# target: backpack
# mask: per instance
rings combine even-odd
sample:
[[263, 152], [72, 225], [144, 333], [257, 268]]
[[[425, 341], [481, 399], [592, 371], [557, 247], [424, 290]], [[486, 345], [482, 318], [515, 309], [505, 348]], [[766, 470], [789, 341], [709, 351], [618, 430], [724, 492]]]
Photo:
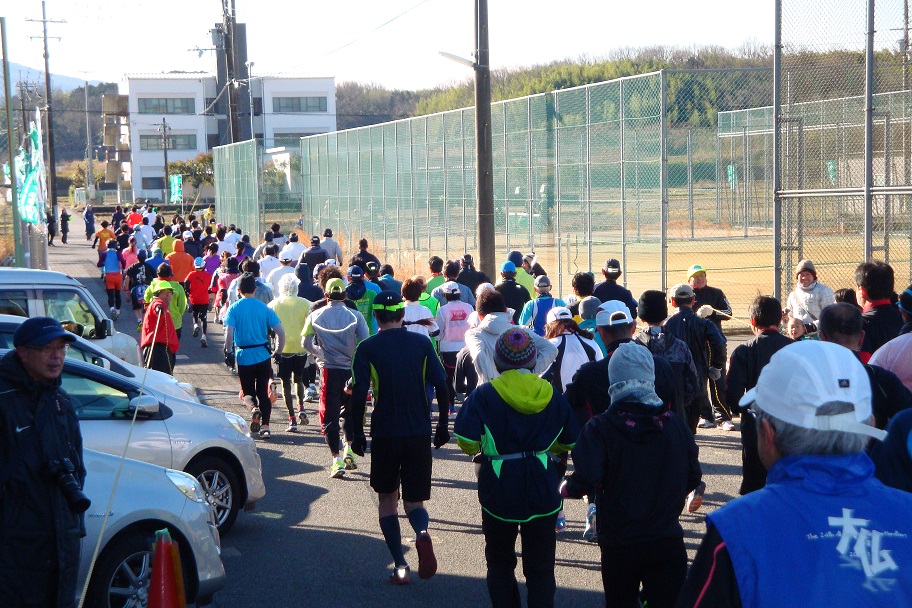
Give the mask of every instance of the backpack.
[[[561, 370], [562, 362], [566, 346], [566, 335], [562, 335], [560, 344], [558, 346], [558, 353], [555, 359], [547, 369], [541, 374], [541, 378], [547, 381], [553, 386], [555, 390], [563, 395], [564, 387], [561, 380]], [[574, 334], [587, 355], [589, 363], [594, 361], [596, 354], [594, 349], [583, 341], [578, 334]]]

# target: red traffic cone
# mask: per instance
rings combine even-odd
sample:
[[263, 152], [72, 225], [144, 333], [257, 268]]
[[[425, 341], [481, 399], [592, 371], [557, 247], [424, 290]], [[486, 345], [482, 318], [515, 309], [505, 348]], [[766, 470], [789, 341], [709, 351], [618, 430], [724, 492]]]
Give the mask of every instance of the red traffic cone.
[[183, 608], [178, 593], [179, 586], [176, 580], [175, 569], [172, 550], [172, 543], [168, 529], [156, 531], [156, 540], [153, 559], [153, 563], [148, 596], [148, 608]]

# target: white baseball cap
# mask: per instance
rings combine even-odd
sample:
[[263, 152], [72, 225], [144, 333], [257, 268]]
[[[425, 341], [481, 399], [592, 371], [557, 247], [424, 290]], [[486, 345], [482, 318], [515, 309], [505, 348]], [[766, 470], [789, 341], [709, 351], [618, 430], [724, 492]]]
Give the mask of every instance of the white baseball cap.
[[560, 306], [556, 306], [551, 308], [548, 312], [546, 316], [546, 320], [548, 323], [552, 322], [556, 320], [565, 319], [572, 320], [573, 316], [571, 312], [567, 307]]
[[446, 281], [442, 286], [442, 292], [446, 294], [459, 294], [460, 290], [459, 286], [456, 282], [450, 281]]
[[[755, 403], [760, 410], [784, 422], [803, 428], [824, 431], [832, 430], [864, 435], [883, 440], [887, 433], [867, 424], [872, 415], [872, 400], [870, 380], [866, 371], [852, 351], [833, 343], [811, 340], [797, 342], [779, 350], [761, 372], [757, 385], [743, 396], [738, 404], [743, 407]], [[831, 403], [845, 406], [841, 413], [818, 415], [818, 408]]]
[[617, 300], [610, 300], [603, 303], [599, 306], [599, 311], [596, 316], [596, 325], [604, 327], [607, 326], [635, 323], [626, 304]]

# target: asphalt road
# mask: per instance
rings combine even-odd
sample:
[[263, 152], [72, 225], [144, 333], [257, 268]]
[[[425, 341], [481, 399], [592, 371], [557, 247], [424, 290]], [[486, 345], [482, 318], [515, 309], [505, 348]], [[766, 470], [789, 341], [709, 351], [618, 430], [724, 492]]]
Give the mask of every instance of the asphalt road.
[[[488, 604], [485, 582], [484, 546], [472, 464], [453, 442], [434, 452], [434, 480], [431, 500], [427, 504], [439, 567], [438, 575], [424, 582], [415, 575], [411, 585], [397, 588], [386, 581], [391, 561], [377, 523], [377, 499], [369, 485], [370, 454], [359, 460], [359, 468], [340, 479], [328, 478], [330, 455], [313, 416], [311, 424], [296, 434], [284, 433], [284, 404], [280, 399], [274, 412], [271, 439], [258, 442], [268, 494], [251, 513], [241, 513], [232, 531], [222, 538], [222, 555], [228, 579], [225, 588], [216, 595], [213, 605], [221, 608], [303, 606], [399, 606], [403, 608], [452, 605], [481, 606]], [[598, 546], [581, 540], [586, 510], [582, 501], [567, 501], [568, 530], [557, 538], [557, 606], [595, 607], [603, 605]], [[740, 433], [701, 429], [697, 438], [707, 493], [700, 513], [681, 515], [688, 552], [692, 558], [703, 534], [705, 514], [735, 497], [740, 479]], [[221, 326], [210, 324], [209, 348], [202, 350], [186, 329], [176, 365], [177, 377], [196, 386], [203, 403], [246, 416], [247, 411], [238, 398], [239, 382], [221, 362], [222, 343]], [[104, 309], [108, 306], [96, 263], [97, 254], [73, 231], [69, 244], [50, 248], [51, 269], [69, 274], [89, 287]], [[126, 304], [116, 325], [120, 331], [136, 336], [136, 325]], [[416, 572], [418, 559], [411, 544], [405, 555]], [[406, 518], [400, 519], [405, 541], [412, 533]], [[188, 314], [184, 322], [186, 328], [191, 322]], [[522, 583], [520, 566], [516, 572]]]

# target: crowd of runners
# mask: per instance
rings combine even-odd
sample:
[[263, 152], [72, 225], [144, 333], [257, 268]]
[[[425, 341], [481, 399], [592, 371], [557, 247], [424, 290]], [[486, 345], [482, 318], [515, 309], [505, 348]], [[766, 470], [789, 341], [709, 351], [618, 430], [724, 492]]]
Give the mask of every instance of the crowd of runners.
[[[583, 499], [589, 502], [583, 537], [600, 545], [606, 606], [804, 605], [786, 592], [790, 583], [816, 606], [833, 597], [833, 604], [911, 605], [912, 523], [904, 514], [912, 505], [912, 463], [909, 435], [912, 420], [912, 286], [896, 294], [893, 268], [880, 261], [862, 263], [837, 291], [820, 283], [812, 260], [802, 260], [794, 270], [795, 286], [785, 302], [758, 295], [747, 312], [754, 337], [729, 353], [721, 323], [736, 315], [721, 289], [708, 285], [713, 273], [697, 263], [668, 292], [648, 290], [636, 297], [623, 286], [620, 261], [610, 258], [600, 271], [574, 274], [571, 295], [552, 294], [552, 281], [533, 253], [510, 251], [499, 262], [496, 278], [479, 271], [470, 253], [453, 260], [430, 256], [426, 276], [397, 277], [394, 268], [371, 253], [366, 238], [346, 257], [330, 228], [308, 238], [297, 230], [285, 235], [276, 223], [260, 238], [217, 223], [213, 206], [198, 216], [165, 218], [149, 204], [120, 210], [97, 231], [87, 209], [86, 236], [97, 249], [112, 316], [129, 303], [135, 316], [146, 366], [172, 374], [187, 311], [200, 346], [206, 348], [211, 322], [225, 327], [225, 363], [237, 373], [252, 432], [267, 440], [273, 432], [273, 405], [283, 400], [290, 434], [307, 424], [312, 402], [329, 451], [328, 475], [337, 479], [356, 467], [368, 449], [365, 426], [369, 420], [371, 486], [379, 495], [379, 525], [393, 559], [391, 583], [408, 584], [412, 575], [403, 553], [398, 512], [400, 498], [416, 539], [419, 578], [432, 577], [437, 569], [425, 503], [430, 497], [434, 449], [455, 440], [475, 464], [487, 563], [487, 584], [492, 606], [520, 606], [515, 541], [520, 534], [529, 606], [554, 606], [556, 536], [567, 529], [562, 500]], [[742, 434], [742, 497], [710, 515], [707, 535], [689, 572], [680, 513], [699, 511], [705, 491], [695, 434], [710, 427]]]

